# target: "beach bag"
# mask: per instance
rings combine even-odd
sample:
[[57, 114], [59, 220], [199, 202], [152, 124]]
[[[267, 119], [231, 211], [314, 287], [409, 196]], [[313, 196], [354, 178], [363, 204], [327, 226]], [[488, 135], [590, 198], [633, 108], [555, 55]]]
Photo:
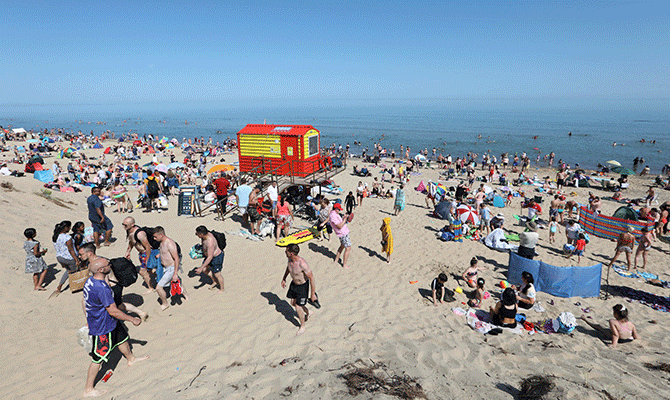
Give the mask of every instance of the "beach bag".
[[116, 258], [110, 260], [110, 265], [115, 277], [118, 284], [124, 287], [128, 287], [135, 283], [138, 276], [138, 272], [136, 267], [131, 261], [124, 257]]
[[569, 254], [573, 253], [575, 249], [575, 246], [569, 244], [565, 244], [563, 247], [563, 249], [564, 253]]
[[155, 178], [148, 178], [147, 189], [148, 194], [154, 195], [159, 193], [159, 186]]
[[219, 249], [223, 251], [225, 248], [227, 243], [226, 242], [226, 238], [224, 233], [219, 232], [215, 231], [211, 231], [215, 238], [217, 242]]
[[89, 277], [89, 273], [88, 269], [82, 269], [82, 270], [69, 274], [69, 285], [71, 292], [74, 292], [83, 289], [87, 280]]
[[440, 236], [440, 239], [443, 241], [450, 241], [454, 240], [454, 234], [450, 232], [442, 232]]
[[201, 244], [197, 244], [193, 246], [192, 247], [189, 252], [189, 256], [193, 259], [197, 259], [204, 258], [204, 256]]
[[89, 334], [89, 330], [88, 326], [84, 326], [78, 330], [76, 336], [78, 344], [83, 347], [86, 352], [90, 352], [92, 345], [93, 337]]
[[559, 324], [558, 333], [569, 333], [573, 331], [577, 325], [576, 320], [573, 314], [569, 312], [562, 312], [557, 319]]
[[160, 206], [163, 208], [167, 208], [168, 206], [168, 200], [166, 196], [161, 195], [159, 198]]

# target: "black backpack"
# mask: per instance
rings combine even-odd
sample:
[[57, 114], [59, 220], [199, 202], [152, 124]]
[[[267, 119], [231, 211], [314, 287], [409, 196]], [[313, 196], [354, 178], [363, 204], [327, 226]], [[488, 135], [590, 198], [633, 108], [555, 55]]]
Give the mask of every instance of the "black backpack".
[[217, 242], [217, 247], [218, 245], [219, 249], [223, 251], [225, 248], [227, 243], [226, 242], [226, 238], [224, 233], [219, 232], [215, 231], [211, 231], [211, 232], [214, 236]]
[[152, 179], [148, 179], [147, 188], [147, 192], [152, 195], [157, 194], [159, 191], [159, 186], [156, 178], [155, 177]]
[[124, 257], [111, 259], [110, 258], [109, 262], [117, 282], [123, 287], [128, 287], [135, 283], [137, 279], [138, 275], [137, 269], [133, 263], [129, 260]]

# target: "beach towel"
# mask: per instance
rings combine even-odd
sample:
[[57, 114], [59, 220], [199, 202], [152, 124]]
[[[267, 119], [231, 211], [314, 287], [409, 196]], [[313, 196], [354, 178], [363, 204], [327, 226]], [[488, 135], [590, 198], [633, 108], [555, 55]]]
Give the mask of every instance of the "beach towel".
[[454, 234], [454, 238], [453, 240], [457, 242], [463, 242], [462, 225], [460, 221], [457, 220], [452, 223], [453, 232]]
[[514, 328], [503, 328], [495, 325], [491, 323], [491, 318], [490, 313], [480, 310], [470, 308], [466, 313], [466, 320], [469, 326], [473, 329], [483, 334], [487, 333], [493, 329], [500, 328], [511, 333], [520, 334], [524, 331], [519, 324]]
[[393, 237], [390, 225], [391, 219], [392, 218], [388, 217], [383, 219], [383, 225], [380, 229], [387, 240], [382, 240], [382, 251], [390, 255], [393, 253]]
[[639, 278], [640, 276], [635, 272], [628, 271], [623, 265], [614, 265], [612, 268], [617, 274], [623, 277], [630, 278]]

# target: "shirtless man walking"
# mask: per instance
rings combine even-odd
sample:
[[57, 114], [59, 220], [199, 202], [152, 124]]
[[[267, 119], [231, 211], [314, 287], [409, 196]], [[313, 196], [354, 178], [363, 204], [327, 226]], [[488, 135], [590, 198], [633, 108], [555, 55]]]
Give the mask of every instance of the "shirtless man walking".
[[[167, 299], [167, 294], [164, 288], [168, 286], [173, 282], [179, 281], [178, 271], [181, 265], [180, 255], [175, 241], [165, 235], [164, 228], [158, 225], [154, 230], [153, 238], [160, 243], [159, 251], [160, 255], [160, 261], [163, 266], [163, 275], [157, 283], [156, 287], [161, 303], [161, 308], [164, 312], [169, 306]], [[190, 300], [184, 288], [182, 288], [182, 294], [186, 300]]]
[[296, 334], [299, 335], [305, 331], [305, 323], [309, 317], [309, 312], [306, 306], [308, 298], [313, 302], [317, 302], [316, 289], [316, 283], [312, 272], [305, 260], [298, 256], [300, 250], [298, 244], [291, 244], [286, 247], [285, 253], [288, 259], [287, 267], [283, 276], [281, 283], [282, 288], [286, 288], [286, 277], [290, 274], [292, 279], [286, 296], [291, 299], [291, 305], [295, 307], [300, 323], [300, 327]]
[[224, 291], [224, 280], [221, 273], [223, 267], [224, 257], [224, 252], [218, 247], [218, 243], [214, 234], [203, 225], [196, 227], [196, 236], [201, 239], [203, 253], [205, 257], [201, 266], [194, 271], [197, 273], [211, 273], [211, 277], [213, 281], [212, 290], [216, 289], [216, 285], [218, 284], [220, 293]]
[[[126, 217], [122, 224], [127, 234], [128, 246], [125, 257], [130, 260], [131, 252], [134, 247], [139, 253], [140, 268], [139, 273], [142, 277], [148, 289], [144, 294], [152, 293], [155, 289], [151, 285], [151, 271], [157, 260], [154, 260], [158, 254], [159, 243], [153, 239], [153, 231], [149, 228], [145, 227], [141, 228], [135, 224], [134, 218], [130, 217]], [[151, 258], [152, 263], [148, 263]]]

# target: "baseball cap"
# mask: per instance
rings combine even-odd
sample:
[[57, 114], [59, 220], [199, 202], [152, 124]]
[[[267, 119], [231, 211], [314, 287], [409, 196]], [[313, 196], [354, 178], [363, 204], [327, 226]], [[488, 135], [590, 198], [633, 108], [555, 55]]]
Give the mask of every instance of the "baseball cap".
[[333, 209], [338, 210], [340, 210], [341, 212], [342, 208], [342, 207], [340, 203], [335, 203], [333, 207]]

